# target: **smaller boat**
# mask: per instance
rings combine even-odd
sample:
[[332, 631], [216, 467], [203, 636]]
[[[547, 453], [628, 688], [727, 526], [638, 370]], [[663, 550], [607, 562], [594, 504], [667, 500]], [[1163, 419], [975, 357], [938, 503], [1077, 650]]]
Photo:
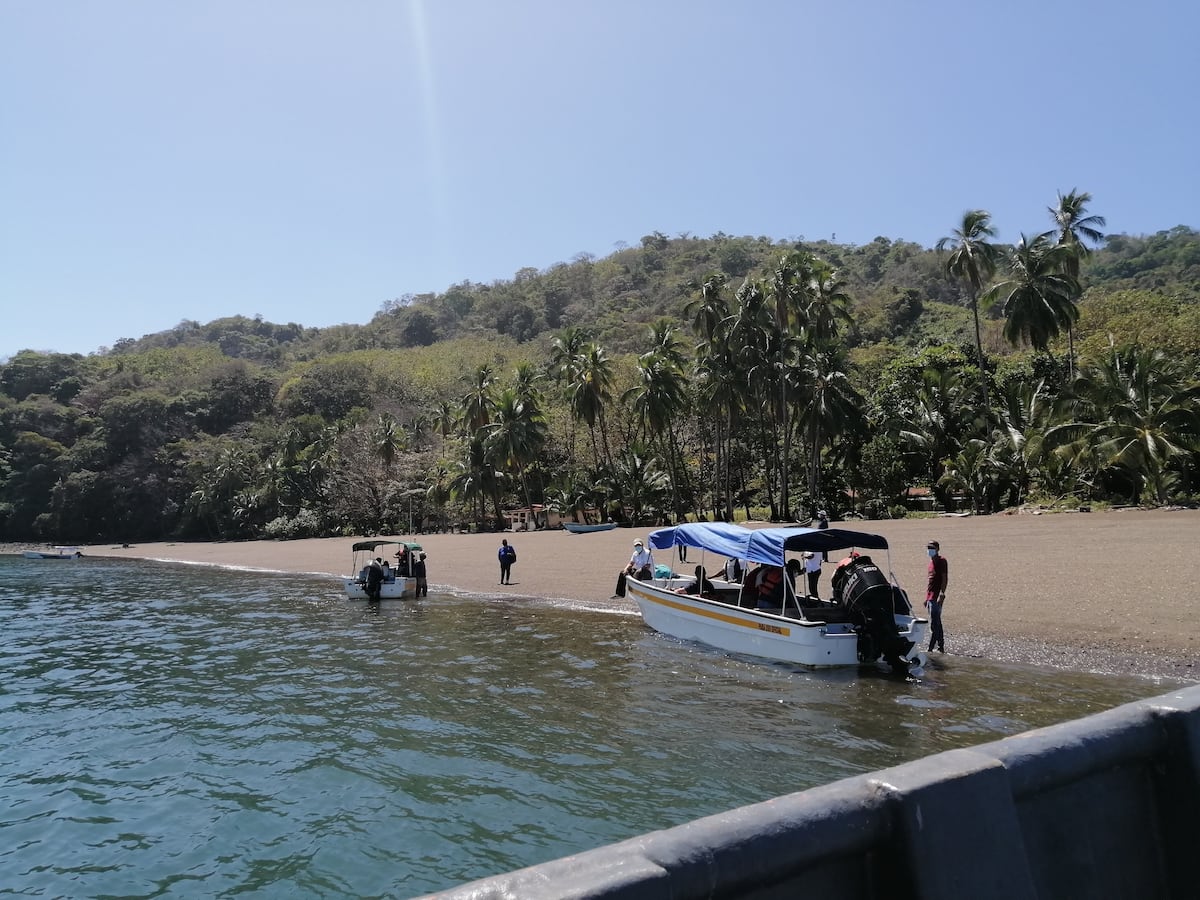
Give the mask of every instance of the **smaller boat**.
[[592, 524], [573, 522], [563, 522], [564, 529], [570, 533], [585, 533], [607, 531], [615, 529], [618, 525], [614, 522]]
[[[411, 565], [415, 554], [421, 552], [422, 547], [419, 543], [390, 540], [374, 539], [354, 543], [352, 547], [352, 574], [343, 579], [348, 599], [414, 599], [416, 592], [416, 580], [412, 574]], [[371, 597], [372, 590], [377, 588], [378, 597]], [[372, 569], [377, 567], [377, 571], [373, 576]]]
[[82, 553], [79, 547], [75, 546], [55, 546], [48, 550], [27, 550], [23, 551], [23, 557], [29, 559], [74, 559], [82, 557]]

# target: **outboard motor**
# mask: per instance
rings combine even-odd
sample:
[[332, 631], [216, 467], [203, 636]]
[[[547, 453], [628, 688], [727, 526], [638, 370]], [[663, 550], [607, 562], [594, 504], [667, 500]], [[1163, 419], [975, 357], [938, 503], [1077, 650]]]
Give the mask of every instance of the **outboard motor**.
[[858, 634], [858, 655], [861, 662], [873, 662], [882, 655], [895, 672], [908, 672], [908, 664], [902, 657], [912, 649], [912, 643], [899, 635], [894, 616], [897, 605], [892, 586], [882, 571], [866, 556], [858, 556], [839, 568], [833, 578], [834, 593], [850, 613]]

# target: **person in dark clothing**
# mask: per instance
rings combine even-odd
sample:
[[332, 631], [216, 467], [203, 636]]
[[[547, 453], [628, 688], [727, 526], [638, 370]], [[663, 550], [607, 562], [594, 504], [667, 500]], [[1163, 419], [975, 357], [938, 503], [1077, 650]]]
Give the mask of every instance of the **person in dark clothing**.
[[368, 599], [375, 601], [380, 600], [381, 588], [385, 575], [382, 564], [381, 558], [376, 558], [368, 568], [365, 588]]
[[931, 625], [931, 633], [928, 651], [931, 652], [936, 648], [944, 654], [945, 646], [942, 613], [948, 581], [948, 562], [940, 553], [940, 545], [938, 541], [930, 541], [927, 545], [927, 553], [929, 557], [927, 590], [925, 604], [930, 613]]
[[426, 553], [421, 552], [412, 564], [412, 573], [416, 583], [415, 584], [414, 597], [423, 597], [428, 595], [428, 585], [426, 575]]
[[703, 596], [712, 598], [716, 596], [716, 588], [712, 581], [708, 579], [706, 572], [703, 566], [699, 565], [695, 567], [695, 579], [689, 584], [684, 587], [677, 589], [678, 593]]
[[500, 567], [500, 575], [501, 579], [500, 584], [511, 584], [511, 568], [516, 560], [516, 550], [508, 543], [507, 539], [502, 539], [501, 547], [499, 548], [498, 555]]

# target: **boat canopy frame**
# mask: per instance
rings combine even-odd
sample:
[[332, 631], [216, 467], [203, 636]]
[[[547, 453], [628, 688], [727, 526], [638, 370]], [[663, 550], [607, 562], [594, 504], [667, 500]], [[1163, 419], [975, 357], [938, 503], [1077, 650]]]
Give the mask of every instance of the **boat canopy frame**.
[[841, 528], [769, 527], [758, 529], [722, 522], [712, 523], [701, 522], [684, 524], [658, 529], [650, 533], [648, 538], [651, 548], [663, 550], [678, 546], [692, 547], [724, 556], [760, 564], [782, 566], [786, 565], [786, 552], [824, 552], [857, 548], [888, 551], [888, 541], [881, 535]]
[[367, 552], [374, 553], [379, 547], [388, 546], [404, 546], [410, 551], [420, 551], [424, 549], [418, 542], [378, 539], [373, 539], [354, 543], [352, 547], [353, 552]]

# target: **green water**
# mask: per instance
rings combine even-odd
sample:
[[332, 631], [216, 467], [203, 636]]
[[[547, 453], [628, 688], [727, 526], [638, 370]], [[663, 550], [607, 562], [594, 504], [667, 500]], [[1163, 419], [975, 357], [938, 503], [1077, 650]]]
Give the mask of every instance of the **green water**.
[[296, 897], [407, 897], [554, 858], [756, 801], [1166, 692], [1174, 683], [1057, 672], [946, 657], [915, 684], [868, 672], [813, 673], [728, 657], [651, 633], [634, 617], [452, 596], [372, 607], [343, 600], [337, 581], [99, 559], [52, 563], [0, 556], [0, 835], [0, 893], [77, 897]]

